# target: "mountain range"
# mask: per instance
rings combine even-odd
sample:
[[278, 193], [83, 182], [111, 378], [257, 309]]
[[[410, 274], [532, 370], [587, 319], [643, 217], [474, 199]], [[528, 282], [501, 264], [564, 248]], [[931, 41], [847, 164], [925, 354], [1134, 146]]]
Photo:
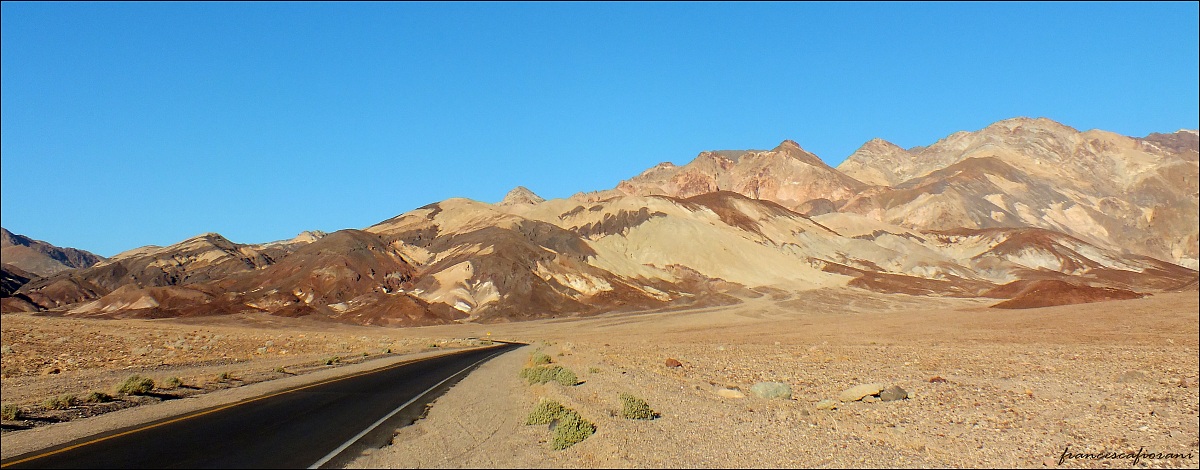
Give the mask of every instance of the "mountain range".
[[469, 321], [491, 322], [733, 303], [749, 297], [845, 287], [903, 294], [994, 298], [999, 309], [1136, 297], [1165, 290], [1197, 290], [1200, 166], [1195, 129], [1135, 138], [1097, 130], [1081, 132], [1048, 119], [1014, 118], [971, 132], [958, 132], [928, 146], [905, 149], [879, 139], [870, 140], [835, 169], [791, 140], [768, 150], [705, 151], [683, 166], [663, 162], [609, 189], [549, 201], [520, 186], [496, 204], [456, 198], [425, 206], [358, 230], [304, 233], [293, 239], [262, 244], [238, 244], [210, 232], [167, 247], [141, 248], [48, 272], [9, 252], [18, 237], [4, 231], [4, 311], [42, 311], [54, 315], [145, 318], [258, 312], [366, 324], [405, 326]]

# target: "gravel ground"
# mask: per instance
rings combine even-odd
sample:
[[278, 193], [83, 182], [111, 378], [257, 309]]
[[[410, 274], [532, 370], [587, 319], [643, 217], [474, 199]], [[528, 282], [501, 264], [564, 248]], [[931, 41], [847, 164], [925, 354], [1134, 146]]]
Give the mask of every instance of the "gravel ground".
[[[529, 335], [530, 346], [487, 364], [437, 400], [425, 419], [398, 431], [393, 445], [362, 457], [353, 467], [886, 467], [1056, 467], [1064, 453], [1151, 452], [1190, 454], [1191, 458], [1141, 459], [1138, 467], [1196, 467], [1198, 463], [1198, 315], [1195, 294], [1172, 294], [1150, 299], [1012, 312], [987, 309], [980, 302], [940, 301], [874, 313], [858, 309], [813, 314], [788, 301], [657, 315], [633, 315], [531, 325], [514, 325], [514, 334]], [[551, 450], [547, 425], [525, 426], [524, 419], [541, 397], [557, 400], [597, 425], [596, 434], [563, 451]], [[536, 350], [580, 375], [579, 385], [527, 385], [517, 374]], [[813, 405], [853, 386], [872, 382], [898, 385], [909, 393], [908, 400], [838, 403], [836, 410], [819, 410]], [[618, 418], [621, 392], [644, 398], [662, 416], [649, 422]], [[788, 383], [792, 399], [757, 399], [748, 390], [760, 381]], [[1130, 467], [1131, 460], [1063, 459], [1063, 467]], [[745, 398], [725, 398], [721, 389], [740, 391]], [[667, 359], [677, 359], [680, 367], [667, 367]]]
[[[133, 322], [100, 322], [4, 316], [4, 402], [37, 403], [41, 395], [83, 380], [105, 385], [139, 367], [178, 375], [181, 367], [207, 368], [197, 378], [239, 365], [245, 377], [263, 375], [263, 381], [200, 394], [196, 397], [2, 434], [6, 457], [24, 441], [44, 442], [113, 425], [158, 416], [195, 399], [227, 400], [229, 396], [343, 372], [316, 362], [326, 355], [392, 347], [431, 355], [430, 344], [469, 345], [474, 337], [521, 340], [531, 345], [486, 363], [435, 401], [423, 420], [398, 430], [392, 445], [363, 456], [350, 467], [539, 467], [1057, 467], [1064, 453], [1136, 452], [1185, 454], [1181, 459], [1141, 458], [1137, 467], [1197, 467], [1200, 463], [1200, 394], [1200, 308], [1196, 293], [1165, 294], [1143, 299], [1027, 310], [989, 310], [987, 301], [878, 295], [856, 290], [833, 290], [749, 300], [738, 306], [489, 325], [454, 325], [400, 330], [296, 323], [270, 324], [272, 318]], [[67, 354], [56, 364], [17, 365], [21, 350], [56, 352], [52, 344], [71, 344], [94, 333], [126, 339], [113, 367], [70, 367]], [[566, 450], [553, 450], [548, 425], [524, 425], [525, 418], [542, 397], [557, 400], [597, 426], [596, 433]], [[578, 374], [578, 385], [527, 384], [518, 375], [536, 351]], [[206, 340], [225, 334], [219, 356], [201, 356], [173, 363], [155, 341]], [[908, 399], [885, 402], [838, 402], [839, 392], [863, 383], [895, 384], [908, 392]], [[660, 416], [653, 420], [629, 420], [619, 417], [622, 392], [643, 398]], [[749, 390], [762, 381], [786, 383], [793, 393], [790, 399], [758, 399]], [[1126, 459], [1062, 459], [1061, 467], [1131, 467]], [[275, 362], [310, 372], [271, 379]], [[148, 335], [156, 335], [148, 354], [123, 363]], [[290, 342], [289, 353], [258, 351]], [[838, 403], [833, 411], [814, 406], [826, 398]], [[41, 368], [64, 366], [57, 374], [42, 375]]]

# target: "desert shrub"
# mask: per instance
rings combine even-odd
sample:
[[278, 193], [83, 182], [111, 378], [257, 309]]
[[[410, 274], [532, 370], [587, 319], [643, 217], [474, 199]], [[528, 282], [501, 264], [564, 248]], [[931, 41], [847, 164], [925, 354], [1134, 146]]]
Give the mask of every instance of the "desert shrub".
[[79, 403], [78, 397], [68, 394], [64, 394], [56, 397], [52, 397], [45, 400], [42, 404], [48, 409], [66, 409]]
[[285, 367], [281, 366], [277, 366], [274, 370], [275, 372], [280, 373], [284, 373], [284, 374], [288, 373]]
[[542, 365], [549, 364], [553, 361], [550, 356], [544, 353], [540, 352], [534, 352], [531, 357], [531, 365]]
[[584, 440], [595, 432], [595, 425], [581, 417], [576, 411], [565, 407], [556, 401], [542, 398], [525, 420], [527, 425], [538, 425], [554, 423], [553, 430], [552, 445], [554, 449], [559, 450], [564, 449]]
[[87, 403], [103, 403], [111, 401], [113, 397], [103, 392], [93, 391], [86, 396], [83, 401]]
[[230, 380], [232, 377], [230, 372], [226, 371], [219, 374], [216, 378], [217, 381], [221, 381], [221, 382]]
[[0, 408], [0, 419], [9, 421], [18, 420], [23, 417], [23, 412], [18, 406], [11, 404], [3, 404]]
[[332, 365], [336, 363], [340, 363], [341, 359], [339, 356], [334, 356], [327, 358], [325, 361], [325, 365]]
[[554, 381], [566, 386], [573, 386], [579, 382], [575, 373], [568, 369], [557, 365], [552, 366], [536, 366], [523, 369], [520, 373], [520, 377], [525, 378], [529, 384], [539, 384]]
[[153, 389], [155, 385], [152, 379], [133, 374], [118, 386], [117, 392], [130, 395], [136, 395], [148, 393]]
[[557, 401], [546, 399], [542, 399], [535, 407], [526, 420], [525, 425], [531, 425], [548, 424], [560, 418], [566, 409]]
[[592, 374], [600, 373], [601, 371], [602, 370], [598, 367], [596, 367], [592, 366], [594, 367], [589, 367], [589, 368], [588, 372]]
[[183, 385], [182, 380], [178, 377], [171, 377], [166, 380], [164, 385], [168, 388], [172, 389], [177, 388]]
[[573, 386], [580, 382], [574, 372], [568, 369], [560, 367], [555, 373], [554, 380], [565, 386]]
[[552, 441], [552, 447], [556, 450], [561, 450], [569, 447], [584, 440], [596, 432], [595, 425], [583, 418], [573, 410], [565, 409], [558, 421], [558, 423], [554, 430]]
[[637, 397], [627, 393], [623, 393], [619, 396], [622, 404], [621, 416], [627, 419], [647, 420], [654, 419], [656, 414], [643, 399]]

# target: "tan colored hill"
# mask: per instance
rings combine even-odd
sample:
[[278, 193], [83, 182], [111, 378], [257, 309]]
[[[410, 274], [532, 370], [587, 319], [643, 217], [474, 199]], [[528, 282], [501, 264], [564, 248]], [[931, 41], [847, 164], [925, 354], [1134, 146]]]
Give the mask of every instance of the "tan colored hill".
[[523, 186], [518, 186], [509, 192], [498, 205], [502, 206], [520, 204], [536, 204], [546, 201], [542, 198]]
[[889, 185], [862, 192], [838, 210], [863, 214], [894, 224], [924, 229], [1011, 227], [1037, 227], [1059, 231], [1110, 249], [1148, 256], [1196, 269], [1198, 265], [1198, 184], [1200, 173], [1196, 158], [1197, 136], [1193, 130], [1138, 139], [1098, 130], [1081, 132], [1047, 119], [1016, 118], [996, 123], [977, 132], [958, 132], [914, 153], [869, 143], [838, 167], [848, 175]]
[[[907, 174], [912, 171], [905, 168], [914, 164], [915, 156], [897, 145], [877, 138], [869, 141], [857, 150], [837, 167], [838, 171], [869, 184], [881, 186], [894, 186], [904, 181]], [[904, 171], [896, 171], [904, 167]]]
[[3, 259], [3, 263], [38, 276], [46, 276], [59, 272], [71, 269], [89, 267], [103, 260], [104, 258], [85, 251], [72, 248], [61, 248], [39, 240], [35, 240], [25, 236], [14, 234], [6, 229], [0, 227], [0, 255]]
[[721, 152], [704, 152], [684, 166], [663, 163], [629, 180], [620, 183], [615, 190], [577, 195], [575, 199], [586, 201], [597, 201], [620, 194], [629, 195], [663, 195], [685, 198], [723, 190], [738, 193], [751, 198], [773, 201], [794, 210], [807, 201], [824, 198], [839, 203], [846, 201], [868, 185], [831, 168], [816, 156], [802, 149], [795, 141], [786, 140], [771, 151]]
[[[112, 317], [161, 317], [262, 312], [354, 323], [403, 326], [464, 322], [494, 322], [736, 303], [748, 298], [845, 286], [887, 293], [1005, 299], [1024, 294], [1011, 286], [1045, 282], [1136, 294], [1185, 289], [1200, 276], [1193, 267], [1196, 250], [1196, 159], [1187, 132], [1133, 139], [1099, 131], [1080, 132], [1047, 120], [1013, 119], [976, 132], [955, 134], [929, 147], [908, 151], [876, 139], [856, 152], [857, 172], [876, 186], [850, 178], [789, 141], [770, 151], [707, 151], [685, 166], [661, 164], [611, 190], [548, 201], [519, 186], [496, 205], [456, 198], [425, 206], [360, 230], [303, 234], [291, 240], [244, 246], [210, 233], [167, 247], [147, 247], [123, 253], [97, 265], [32, 281], [15, 292], [33, 306], [68, 315]], [[6, 302], [5, 311], [30, 308]]]

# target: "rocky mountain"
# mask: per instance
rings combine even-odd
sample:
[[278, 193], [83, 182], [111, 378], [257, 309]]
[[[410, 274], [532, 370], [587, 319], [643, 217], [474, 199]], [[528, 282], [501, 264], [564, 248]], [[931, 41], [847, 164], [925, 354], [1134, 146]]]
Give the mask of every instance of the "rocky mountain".
[[358, 230], [302, 234], [294, 239], [257, 245], [238, 244], [209, 233], [166, 247], [144, 247], [91, 266], [32, 280], [17, 289], [4, 309], [48, 309], [67, 316], [154, 317], [262, 312], [366, 324], [401, 326], [462, 322], [495, 322], [625, 311], [725, 304], [774, 292], [849, 287], [904, 294], [995, 298], [1002, 308], [1044, 305], [1049, 295], [1074, 303], [1133, 297], [1166, 290], [1196, 290], [1196, 133], [1155, 134], [1139, 140], [1100, 131], [1080, 132], [1047, 120], [1015, 119], [972, 133], [957, 133], [928, 147], [905, 150], [881, 140], [870, 141], [842, 166], [852, 178], [787, 140], [771, 151], [706, 151], [686, 165], [661, 164], [609, 190], [548, 201], [519, 186], [497, 204], [449, 198]]
[[704, 152], [684, 166], [662, 163], [629, 180], [622, 182], [613, 190], [577, 195], [575, 199], [585, 201], [595, 201], [618, 195], [662, 195], [685, 198], [720, 191], [731, 191], [751, 198], [770, 200], [790, 209], [796, 209], [806, 202], [818, 199], [830, 200], [839, 205], [869, 186], [830, 167], [816, 156], [804, 150], [795, 142], [788, 140], [769, 151], [722, 151]]
[[511, 191], [497, 204], [501, 206], [506, 206], [520, 204], [537, 204], [545, 201], [545, 200], [528, 189], [522, 186], [518, 186]]
[[5, 264], [38, 276], [46, 276], [59, 272], [72, 269], [89, 267], [105, 259], [89, 252], [72, 248], [61, 248], [45, 242], [13, 233], [6, 229], [0, 227], [0, 256]]
[[1047, 119], [1018, 118], [999, 122], [979, 131], [956, 133], [914, 153], [894, 149], [876, 150], [882, 145], [869, 143], [840, 165], [838, 169], [882, 185], [862, 192], [839, 208], [907, 227], [941, 230], [955, 228], [1036, 227], [1059, 231], [1107, 248], [1148, 256], [1196, 269], [1198, 264], [1197, 234], [1200, 229], [1198, 189], [1200, 172], [1196, 157], [1197, 135], [1193, 130], [1138, 139], [1097, 130], [1081, 132]]

